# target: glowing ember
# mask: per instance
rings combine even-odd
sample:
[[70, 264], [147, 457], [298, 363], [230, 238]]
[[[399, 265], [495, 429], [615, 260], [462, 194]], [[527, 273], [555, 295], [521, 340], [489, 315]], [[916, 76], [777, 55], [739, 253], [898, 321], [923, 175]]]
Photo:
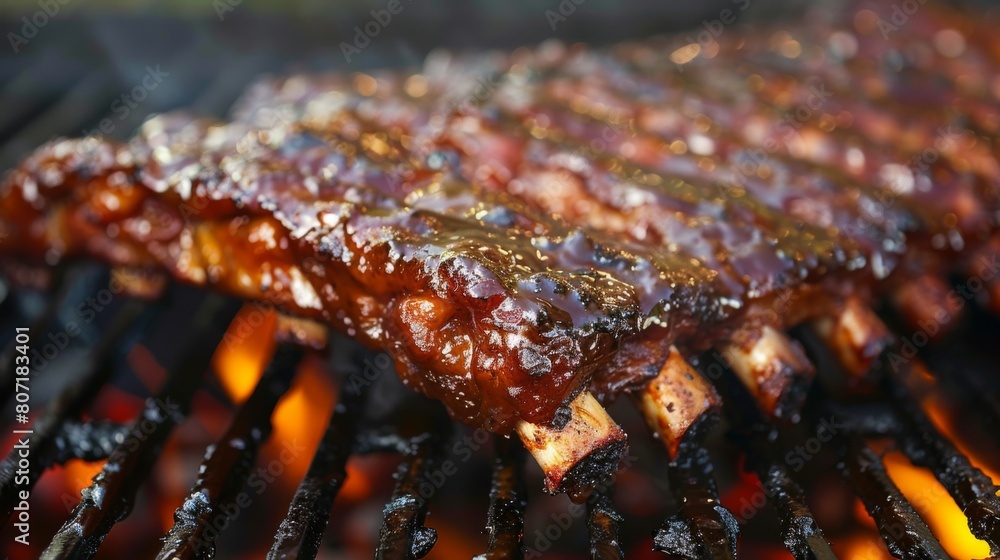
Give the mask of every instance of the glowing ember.
[[365, 469], [363, 465], [359, 465], [356, 459], [352, 458], [346, 465], [347, 478], [338, 496], [338, 499], [349, 502], [360, 501], [366, 499], [371, 495], [373, 488], [373, 484], [370, 478], [371, 474], [369, 470]]
[[474, 538], [462, 528], [438, 521], [434, 527], [438, 534], [438, 543], [425, 558], [429, 560], [448, 560], [456, 558], [473, 558], [484, 550], [485, 538]]

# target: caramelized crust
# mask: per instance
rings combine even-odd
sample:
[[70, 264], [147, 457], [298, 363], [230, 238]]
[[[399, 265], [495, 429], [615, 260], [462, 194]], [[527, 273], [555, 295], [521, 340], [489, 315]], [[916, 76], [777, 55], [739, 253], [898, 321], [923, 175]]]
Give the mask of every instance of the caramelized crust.
[[[926, 170], [907, 167], [915, 148], [875, 137], [874, 125], [841, 129], [824, 116], [890, 114], [889, 123], [916, 118], [915, 130], [930, 131], [954, 115], [907, 105], [896, 110], [875, 94], [840, 96], [786, 138], [779, 126], [809, 93], [804, 69], [820, 65], [804, 55], [801, 67], [774, 60], [764, 35], [722, 43], [717, 58], [691, 61], [690, 72], [672, 69], [657, 41], [597, 52], [548, 44], [536, 50], [467, 58], [433, 55], [421, 73], [308, 76], [261, 82], [250, 89], [227, 124], [176, 113], [151, 119], [125, 146], [93, 138], [49, 142], [4, 178], [0, 194], [0, 256], [42, 264], [82, 255], [137, 269], [163, 269], [181, 281], [213, 287], [246, 298], [270, 301], [290, 313], [316, 319], [393, 355], [406, 384], [445, 403], [453, 416], [504, 434], [521, 421], [546, 425], [583, 390], [603, 400], [657, 377], [673, 344], [685, 356], [728, 341], [740, 345], [807, 320], [833, 315], [846, 299], [864, 306], [901, 277], [946, 273], [997, 229], [996, 164], [981, 147], [965, 152], [949, 149]], [[843, 72], [871, 78], [872, 69], [845, 62]], [[756, 68], [731, 68], [747, 52]], [[830, 82], [843, 91], [843, 78], [832, 74]]]

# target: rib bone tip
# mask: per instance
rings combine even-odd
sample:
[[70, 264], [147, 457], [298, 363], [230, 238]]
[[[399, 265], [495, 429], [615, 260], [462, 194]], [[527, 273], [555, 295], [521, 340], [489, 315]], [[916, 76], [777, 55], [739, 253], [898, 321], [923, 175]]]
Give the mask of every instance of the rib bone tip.
[[545, 474], [545, 489], [551, 493], [566, 492], [575, 502], [584, 499], [595, 486], [608, 479], [617, 469], [627, 451], [626, 434], [614, 421], [591, 393], [583, 392], [568, 405], [569, 419], [559, 428], [522, 421], [517, 425], [516, 430], [523, 444], [535, 459]]
[[714, 423], [721, 405], [721, 400], [713, 386], [687, 363], [675, 347], [671, 347], [670, 353], [656, 378], [650, 381], [637, 397], [637, 403], [651, 429], [665, 445], [671, 459], [675, 457], [682, 442], [698, 437], [702, 429]]
[[868, 376], [875, 362], [892, 343], [893, 337], [889, 329], [873, 311], [857, 297], [850, 297], [845, 301], [843, 310], [837, 316], [823, 319], [814, 323], [814, 328], [834, 353], [837, 360], [847, 373], [854, 379], [862, 379]]
[[769, 326], [764, 326], [756, 339], [748, 343], [733, 342], [720, 347], [723, 357], [765, 412], [776, 419], [794, 420], [803, 401], [809, 385], [815, 376], [815, 368], [806, 356], [800, 344], [781, 332]]

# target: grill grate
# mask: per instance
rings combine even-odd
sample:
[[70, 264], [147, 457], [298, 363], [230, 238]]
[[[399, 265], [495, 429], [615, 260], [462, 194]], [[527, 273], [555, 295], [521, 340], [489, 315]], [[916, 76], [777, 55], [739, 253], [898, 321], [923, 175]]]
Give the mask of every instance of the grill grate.
[[199, 471], [199, 477], [187, 500], [174, 514], [175, 524], [165, 537], [163, 546], [157, 558], [161, 560], [184, 560], [214, 557], [215, 540], [227, 517], [226, 508], [234, 505], [237, 495], [246, 483], [261, 443], [270, 434], [270, 417], [280, 398], [288, 389], [302, 352], [300, 348], [288, 345], [280, 345], [274, 358], [250, 397], [239, 409], [232, 424], [221, 439], [208, 449]]
[[[133, 424], [123, 442], [109, 455], [109, 459], [92, 485], [83, 492], [83, 499], [60, 530], [56, 534], [45, 556], [49, 558], [87, 558], [93, 556], [114, 524], [124, 518], [133, 507], [137, 491], [149, 473], [171, 431], [183, 418], [190, 401], [211, 358], [211, 347], [196, 345], [181, 362], [182, 366], [170, 373], [167, 384], [158, 396], [147, 399], [142, 414]], [[223, 333], [217, 325], [226, 323], [225, 318], [236, 313], [231, 304], [224, 311], [222, 300], [212, 297], [203, 306], [192, 322], [192, 340], [199, 340], [203, 337], [213, 340], [220, 340]]]
[[1000, 550], [1000, 499], [996, 496], [1000, 489], [980, 470], [970, 464], [969, 460], [956, 449], [953, 444], [940, 434], [906, 389], [902, 380], [887, 376], [886, 391], [891, 397], [907, 430], [903, 450], [914, 464], [928, 467], [970, 519], [969, 527], [974, 535], [990, 544], [992, 550]]
[[495, 438], [497, 454], [492, 481], [491, 498], [487, 524], [488, 540], [486, 560], [515, 559], [522, 558], [524, 515], [527, 504], [526, 491], [518, 466], [524, 453], [518, 445], [501, 438]]
[[388, 560], [418, 558], [425, 556], [438, 540], [436, 531], [424, 525], [429, 503], [420, 494], [420, 482], [425, 479], [440, 459], [443, 446], [441, 433], [444, 427], [444, 422], [439, 419], [436, 423], [438, 429], [429, 431], [405, 444], [407, 459], [401, 464], [397, 473], [397, 484], [390, 501], [386, 504], [375, 557]]
[[280, 525], [268, 558], [310, 558], [316, 556], [335, 499], [347, 476], [345, 467], [351, 452], [356, 433], [363, 400], [360, 392], [346, 389], [341, 391], [342, 399], [336, 408], [305, 477], [297, 489], [286, 516]]
[[732, 514], [721, 505], [713, 473], [713, 466], [706, 448], [686, 442], [673, 463], [669, 466], [668, 475], [670, 486], [675, 492], [681, 507], [680, 511], [666, 520], [654, 539], [654, 549], [683, 558], [710, 558], [731, 559], [736, 557], [736, 548], [738, 525]]
[[732, 425], [736, 427], [735, 438], [746, 455], [748, 467], [755, 472], [768, 496], [772, 497], [779, 518], [784, 544], [797, 560], [813, 559], [824, 560], [836, 558], [806, 503], [804, 492], [801, 487], [792, 477], [788, 467], [780, 458], [784, 453], [776, 448], [775, 442], [778, 436], [777, 428], [766, 421], [758, 411], [751, 398], [735, 378], [730, 375], [721, 378], [717, 384], [723, 397], [724, 407]]
[[[71, 458], [109, 458], [107, 463], [43, 555], [48, 559], [93, 557], [110, 529], [127, 515], [172, 429], [185, 417], [194, 392], [200, 386], [216, 344], [221, 338], [239, 303], [213, 295], [206, 296], [185, 339], [190, 347], [157, 396], [148, 398], [144, 411], [129, 428], [103, 420], [81, 420], [81, 414], [113, 372], [113, 356], [143, 320], [154, 316], [170, 297], [152, 302], [128, 299], [93, 349], [82, 374], [51, 403], [34, 425], [36, 452], [29, 471], [32, 485], [47, 468]], [[841, 470], [875, 521], [890, 552], [901, 558], [948, 558], [939, 542], [887, 474], [881, 458], [864, 441], [869, 435], [893, 436], [915, 464], [928, 466], [968, 516], [973, 533], [997, 548], [997, 486], [938, 432], [916, 401], [904, 372], [883, 376], [883, 402], [860, 406], [839, 404], [815, 387], [805, 420], [815, 431], [822, 417], [846, 416], [848, 429], [830, 434], [841, 461]], [[337, 493], [345, 478], [345, 463], [352, 454], [390, 451], [403, 454], [395, 490], [385, 510], [376, 553], [377, 558], [420, 558], [436, 544], [437, 534], [423, 523], [429, 507], [418, 486], [439, 463], [451, 429], [441, 406], [427, 402], [419, 414], [409, 415], [405, 431], [397, 418], [388, 430], [357, 433], [365, 396], [345, 388], [305, 479], [301, 483], [276, 534], [270, 558], [315, 558]], [[268, 369], [222, 439], [209, 448], [190, 497], [175, 513], [175, 526], [167, 533], [159, 558], [214, 558], [217, 529], [226, 525], [227, 507], [244, 485], [260, 444], [269, 434], [271, 412], [289, 386], [303, 350], [286, 342], [280, 345]], [[781, 460], [783, 446], [776, 427], [761, 418], [748, 394], [729, 371], [717, 381], [735, 437], [778, 511], [784, 543], [796, 558], [836, 558], [805, 502], [802, 489]], [[681, 509], [666, 520], [654, 540], [654, 548], [680, 558], [736, 558], [738, 526], [734, 517], [720, 504], [709, 454], [703, 445], [688, 441], [666, 472]], [[514, 442], [498, 441], [488, 518], [486, 558], [522, 558], [526, 493], [519, 468], [523, 451]], [[587, 503], [591, 557], [605, 559], [624, 557], [617, 533], [624, 520], [613, 508], [609, 493], [601, 490]], [[0, 503], [8, 520], [15, 502], [13, 452], [0, 466]], [[346, 348], [333, 349], [344, 357], [342, 378], [363, 367], [359, 357]]]
[[112, 326], [94, 350], [90, 361], [77, 383], [64, 390], [32, 426], [33, 434], [32, 438], [33, 452], [28, 456], [27, 484], [16, 485], [19, 458], [17, 450], [13, 448], [0, 465], [0, 515], [4, 524], [8, 524], [15, 507], [20, 489], [34, 486], [42, 472], [58, 449], [57, 442], [65, 426], [79, 417], [87, 404], [94, 398], [100, 388], [106, 384], [112, 371], [110, 363], [117, 344], [123, 333], [137, 318], [141, 309], [141, 302], [133, 301], [116, 317]]

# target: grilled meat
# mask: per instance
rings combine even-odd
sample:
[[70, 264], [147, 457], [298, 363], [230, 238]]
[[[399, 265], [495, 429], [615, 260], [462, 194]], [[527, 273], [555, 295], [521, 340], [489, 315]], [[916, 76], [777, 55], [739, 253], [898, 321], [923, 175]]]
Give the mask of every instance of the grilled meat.
[[[445, 403], [454, 417], [499, 433], [517, 432], [540, 449], [573, 448], [551, 432], [565, 429], [598, 440], [607, 462], [595, 473], [550, 475], [551, 489], [563, 487], [562, 477], [598, 479], [621, 451], [624, 436], [610, 420], [580, 420], [603, 412], [598, 403], [656, 380], [640, 402], [669, 444], [718, 402], [713, 390], [668, 354], [689, 356], [714, 346], [721, 348], [768, 413], [792, 415], [813, 369], [783, 329], [812, 320], [843, 350], [850, 368], [864, 370], [883, 336], [878, 328], [858, 329], [873, 301], [953, 274], [982, 270], [982, 259], [997, 255], [998, 168], [986, 128], [961, 126], [966, 110], [979, 125], [990, 121], [981, 99], [942, 108], [919, 95], [898, 97], [872, 85], [881, 75], [861, 58], [905, 41], [879, 45], [859, 29], [816, 26], [814, 36], [730, 32], [711, 51], [680, 62], [667, 57], [672, 38], [625, 45], [603, 52], [551, 44], [503, 55], [455, 56], [435, 52], [422, 71], [302, 76], [259, 82], [247, 92], [227, 124], [178, 113], [152, 118], [126, 145], [93, 138], [49, 142], [6, 176], [0, 191], [0, 255], [41, 264], [84, 255], [134, 269], [164, 269], [180, 281], [209, 286], [324, 322], [392, 355], [406, 384]], [[926, 165], [913, 164], [942, 127], [957, 131]], [[556, 463], [577, 464], [580, 455], [534, 453], [550, 474]], [[994, 72], [991, 56], [970, 43], [965, 57]], [[903, 316], [919, 322], [923, 308], [903, 299]], [[954, 66], [918, 70], [955, 80]], [[939, 307], [946, 294], [917, 289]], [[855, 59], [838, 54], [853, 39]], [[863, 77], [865, 88], [851, 88], [854, 75]]]

